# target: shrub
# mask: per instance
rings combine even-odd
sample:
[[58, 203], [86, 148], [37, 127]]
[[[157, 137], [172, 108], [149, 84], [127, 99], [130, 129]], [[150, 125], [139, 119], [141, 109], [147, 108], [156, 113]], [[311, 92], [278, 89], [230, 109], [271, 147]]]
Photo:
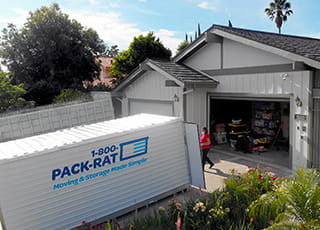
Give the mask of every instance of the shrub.
[[[105, 229], [110, 230], [217, 230], [276, 230], [280, 229], [287, 230], [313, 230], [320, 229], [320, 173], [316, 170], [307, 170], [302, 169], [296, 172], [294, 179], [284, 178], [278, 178], [270, 172], [257, 168], [250, 168], [247, 173], [241, 174], [234, 172], [225, 182], [225, 189], [222, 191], [216, 191], [212, 193], [207, 197], [203, 197], [194, 201], [189, 201], [184, 204], [176, 200], [169, 201], [167, 209], [161, 207], [152, 215], [141, 217], [135, 217], [132, 222], [123, 227], [115, 225], [104, 225]], [[87, 226], [86, 230], [91, 229]]]
[[61, 103], [70, 101], [84, 97], [85, 94], [82, 92], [78, 90], [74, 89], [63, 89], [59, 95], [55, 97], [54, 101], [57, 103]]
[[220, 191], [216, 191], [210, 194], [209, 199], [206, 199], [195, 202], [190, 201], [186, 206], [187, 206], [186, 212], [184, 220], [184, 225], [186, 230], [201, 229], [207, 230], [222, 229], [226, 229], [230, 226], [230, 222], [228, 218], [228, 213], [230, 212], [230, 208], [226, 207], [222, 207], [225, 199], [224, 194]]
[[275, 175], [269, 171], [263, 170], [259, 168], [253, 168], [249, 167], [248, 173], [240, 174], [232, 171], [232, 175], [225, 181], [224, 198], [225, 196], [223, 205], [230, 208], [229, 219], [233, 221], [233, 223], [239, 226], [246, 220], [248, 224], [251, 221], [246, 211], [249, 205], [263, 194], [267, 192], [271, 191], [277, 179]]
[[303, 167], [301, 170], [297, 171], [293, 180], [288, 179], [280, 180], [271, 192], [269, 192], [262, 196], [256, 201], [251, 204], [249, 208], [249, 215], [255, 217], [255, 221], [252, 222], [258, 227], [262, 222], [266, 228], [270, 224], [271, 226], [267, 228], [268, 230], [279, 229], [320, 229], [320, 176], [319, 171], [312, 169], [306, 171]]
[[25, 100], [23, 97], [26, 93], [23, 84], [15, 85], [12, 84], [10, 80], [9, 75], [0, 71], [0, 113], [16, 110], [24, 108], [29, 108], [34, 106], [34, 102]]

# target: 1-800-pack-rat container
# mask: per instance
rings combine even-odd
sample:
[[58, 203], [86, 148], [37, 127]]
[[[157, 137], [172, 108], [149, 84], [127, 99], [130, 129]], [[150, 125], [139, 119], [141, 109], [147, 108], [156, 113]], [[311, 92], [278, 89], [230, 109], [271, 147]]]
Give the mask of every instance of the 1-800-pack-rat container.
[[92, 221], [122, 210], [156, 196], [190, 183], [188, 164], [184, 134], [184, 124], [181, 118], [143, 114], [134, 116], [77, 127], [31, 137], [0, 143], [0, 204], [2, 227], [7, 230], [54, 229], [69, 229], [78, 225], [83, 221]]

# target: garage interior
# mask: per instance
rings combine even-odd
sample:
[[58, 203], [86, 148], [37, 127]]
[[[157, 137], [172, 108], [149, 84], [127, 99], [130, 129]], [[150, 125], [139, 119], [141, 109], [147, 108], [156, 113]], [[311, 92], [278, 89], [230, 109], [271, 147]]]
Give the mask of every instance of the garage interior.
[[215, 150], [219, 149], [244, 154], [249, 154], [255, 158], [287, 167], [290, 167], [289, 158], [289, 119], [290, 109], [289, 101], [278, 101], [269, 99], [239, 98], [218, 98], [210, 97], [209, 123], [209, 128]]

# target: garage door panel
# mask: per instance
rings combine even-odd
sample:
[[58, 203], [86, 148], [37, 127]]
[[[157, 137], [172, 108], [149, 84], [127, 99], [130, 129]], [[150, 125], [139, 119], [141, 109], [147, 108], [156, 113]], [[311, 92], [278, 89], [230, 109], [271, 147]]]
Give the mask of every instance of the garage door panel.
[[173, 116], [174, 115], [173, 106], [173, 102], [171, 101], [167, 101], [147, 100], [142, 100], [130, 99], [129, 102], [129, 110], [130, 115], [132, 115], [142, 113], [158, 114], [159, 115]]

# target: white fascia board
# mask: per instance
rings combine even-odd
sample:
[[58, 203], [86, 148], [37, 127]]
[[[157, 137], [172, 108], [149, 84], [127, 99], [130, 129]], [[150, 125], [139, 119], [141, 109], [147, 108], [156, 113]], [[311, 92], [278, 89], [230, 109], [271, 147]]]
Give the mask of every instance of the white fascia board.
[[121, 82], [119, 86], [115, 88], [112, 92], [112, 94], [117, 95], [114, 93], [117, 93], [127, 86], [132, 81], [134, 81], [138, 74], [139, 75], [142, 71], [146, 71], [142, 69], [141, 70], [141, 65], [135, 72], [131, 74], [122, 82]]
[[320, 62], [295, 54], [278, 48], [260, 43], [240, 36], [228, 33], [229, 32], [222, 31], [218, 29], [213, 29], [211, 32], [234, 41], [253, 47], [269, 52], [273, 53], [280, 56], [284, 57], [293, 61], [298, 61], [303, 62], [308, 65], [312, 66], [312, 67], [320, 69]]
[[206, 35], [204, 32], [204, 34], [192, 43], [191, 43], [189, 47], [188, 47], [172, 59], [174, 62], [178, 62], [179, 61], [183, 58], [189, 53], [193, 51], [196, 47], [204, 42], [206, 42]]
[[179, 80], [168, 73], [157, 66], [150, 62], [147, 62], [148, 67], [149, 66], [157, 72], [158, 72], [166, 77], [170, 80], [174, 81], [175, 83], [181, 87], [184, 87], [184, 83]]

